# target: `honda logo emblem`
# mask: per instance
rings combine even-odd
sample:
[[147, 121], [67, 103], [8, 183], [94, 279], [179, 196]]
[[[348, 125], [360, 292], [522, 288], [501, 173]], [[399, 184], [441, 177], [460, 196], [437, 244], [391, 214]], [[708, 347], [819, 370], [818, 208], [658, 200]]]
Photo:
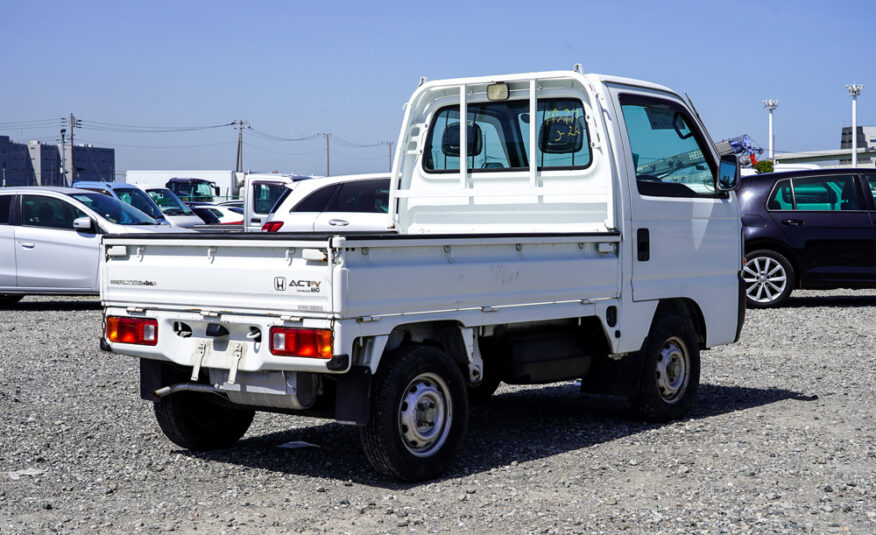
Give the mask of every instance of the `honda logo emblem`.
[[274, 287], [276, 291], [285, 291], [286, 289], [286, 281], [285, 277], [275, 277], [274, 282]]

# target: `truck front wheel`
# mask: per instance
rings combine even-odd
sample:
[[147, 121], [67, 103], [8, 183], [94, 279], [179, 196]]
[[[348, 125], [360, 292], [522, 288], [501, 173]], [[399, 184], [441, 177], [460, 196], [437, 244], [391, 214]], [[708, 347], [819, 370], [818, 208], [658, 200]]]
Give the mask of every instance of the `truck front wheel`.
[[214, 400], [215, 394], [192, 392], [179, 392], [160, 399], [154, 403], [154, 410], [158, 424], [166, 437], [179, 446], [194, 451], [212, 450], [230, 447], [246, 433], [254, 418], [255, 411], [224, 406], [218, 398]]
[[699, 384], [700, 368], [700, 360], [699, 349], [694, 329], [689, 318], [671, 315], [658, 318], [650, 330], [643, 357], [644, 364], [638, 392], [633, 399], [633, 404], [644, 419], [662, 422], [680, 418], [687, 414], [695, 399]]
[[379, 370], [372, 384], [371, 411], [367, 425], [361, 430], [361, 439], [366, 456], [375, 469], [387, 476], [406, 481], [419, 481], [433, 478], [448, 470], [460, 446], [467, 426], [468, 404], [465, 382], [459, 368], [446, 353], [436, 348], [427, 346], [404, 346], [384, 356], [386, 367]]

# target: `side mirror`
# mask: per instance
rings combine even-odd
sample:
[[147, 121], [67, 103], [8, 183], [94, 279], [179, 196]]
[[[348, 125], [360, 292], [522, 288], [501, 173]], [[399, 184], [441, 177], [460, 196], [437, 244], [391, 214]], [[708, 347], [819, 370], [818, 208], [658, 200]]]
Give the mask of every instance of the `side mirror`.
[[90, 217], [84, 216], [74, 219], [73, 224], [73, 229], [78, 231], [94, 233], [94, 223]]
[[720, 162], [716, 187], [720, 191], [729, 191], [736, 190], [739, 186], [740, 177], [739, 164], [737, 157], [731, 154], [722, 156]]

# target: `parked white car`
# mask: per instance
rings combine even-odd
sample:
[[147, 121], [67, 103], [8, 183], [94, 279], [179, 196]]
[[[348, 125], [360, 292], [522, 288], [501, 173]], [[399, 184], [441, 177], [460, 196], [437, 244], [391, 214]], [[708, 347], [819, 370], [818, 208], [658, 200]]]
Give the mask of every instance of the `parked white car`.
[[194, 204], [190, 207], [194, 212], [202, 221], [202, 223], [210, 224], [235, 225], [243, 225], [243, 207], [220, 204], [221, 205], [207, 204]]
[[389, 174], [361, 174], [311, 179], [290, 184], [277, 202], [261, 230], [268, 232], [289, 232], [312, 231], [330, 232], [341, 229], [348, 231], [387, 231], [389, 222], [387, 214], [390, 183]]
[[152, 232], [181, 232], [178, 227], [160, 224], [142, 212], [105, 194], [90, 191], [67, 188], [26, 187], [0, 189], [0, 306], [15, 303], [27, 294], [72, 295], [97, 295], [99, 291], [99, 274], [98, 270], [101, 238], [103, 234], [147, 233]]
[[137, 187], [146, 192], [149, 196], [158, 206], [161, 210], [164, 216], [170, 223], [179, 227], [188, 228], [204, 224], [204, 221], [197, 215], [177, 196], [169, 189], [162, 187], [150, 187], [137, 184]]

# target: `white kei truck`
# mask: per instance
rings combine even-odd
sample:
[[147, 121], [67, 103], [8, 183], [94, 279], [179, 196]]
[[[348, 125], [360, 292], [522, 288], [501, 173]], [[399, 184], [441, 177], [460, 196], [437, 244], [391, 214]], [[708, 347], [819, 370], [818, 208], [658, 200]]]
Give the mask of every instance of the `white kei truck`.
[[333, 233], [107, 235], [103, 241], [101, 296], [104, 308], [104, 349], [140, 358], [140, 395], [153, 403], [158, 425], [171, 442], [194, 451], [229, 447], [245, 435], [256, 411], [322, 416], [358, 426], [365, 455], [376, 470], [396, 480], [415, 481], [435, 478], [452, 466], [467, 429], [469, 404], [487, 399], [500, 384], [538, 384], [580, 379], [582, 392], [627, 397], [645, 419], [664, 421], [685, 416], [694, 401], [699, 383], [701, 349], [737, 341], [744, 321], [741, 226], [736, 193], [740, 173], [735, 156], [720, 157], [691, 103], [664, 86], [624, 78], [582, 73], [578, 65], [572, 70], [421, 82], [407, 103], [392, 170], [387, 233]]

